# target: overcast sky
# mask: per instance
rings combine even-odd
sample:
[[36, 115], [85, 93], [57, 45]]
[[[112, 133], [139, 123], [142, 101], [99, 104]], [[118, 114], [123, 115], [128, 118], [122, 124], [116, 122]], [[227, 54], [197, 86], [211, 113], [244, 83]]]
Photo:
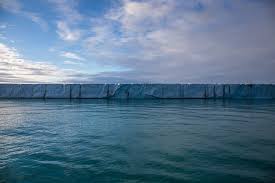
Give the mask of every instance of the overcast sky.
[[0, 82], [17, 83], [153, 83], [275, 83], [275, 0], [270, 0], [142, 0], [138, 1], [128, 0], [0, 0]]

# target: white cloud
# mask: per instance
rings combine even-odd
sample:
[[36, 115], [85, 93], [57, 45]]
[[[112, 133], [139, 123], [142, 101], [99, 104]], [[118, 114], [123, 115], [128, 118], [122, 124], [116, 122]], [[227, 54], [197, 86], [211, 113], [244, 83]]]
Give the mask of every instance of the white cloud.
[[79, 40], [82, 34], [83, 30], [82, 30], [78, 27], [78, 23], [80, 22], [84, 19], [83, 15], [80, 14], [77, 9], [78, 3], [78, 1], [72, 0], [48, 0], [54, 7], [58, 14], [57, 29], [57, 33], [62, 40], [71, 42]]
[[73, 24], [82, 20], [83, 18], [83, 16], [78, 12], [76, 7], [78, 2], [73, 0], [49, 0], [50, 3], [54, 4], [56, 9], [59, 13], [60, 14], [60, 18], [64, 21], [65, 21], [69, 24]]
[[10, 11], [14, 13], [18, 13], [21, 12], [21, 8], [22, 8], [20, 3], [16, 0], [1, 0], [0, 2], [0, 6], [6, 10]]
[[48, 31], [48, 25], [46, 21], [45, 21], [35, 13], [28, 12], [24, 12], [24, 15], [30, 19], [34, 22], [38, 24], [42, 29], [46, 31], [47, 29]]
[[81, 35], [81, 31], [78, 29], [71, 29], [66, 22], [62, 21], [58, 21], [57, 24], [57, 32], [60, 38], [65, 41], [76, 41], [80, 39]]
[[81, 62], [77, 62], [69, 60], [67, 60], [63, 62], [65, 63], [63, 64], [74, 65], [83, 65], [83, 63]]
[[140, 1], [142, 2], [126, 0], [121, 10], [121, 15], [118, 20], [125, 27], [123, 28], [129, 29], [132, 31], [137, 30], [139, 31], [143, 29], [144, 23], [149, 24], [147, 25], [153, 24], [157, 24], [161, 23], [160, 19], [167, 15], [172, 9], [173, 5], [173, 1]]
[[[176, 1], [170, 0], [154, 1], [139, 1], [123, 0], [122, 6], [113, 8], [102, 18], [94, 20], [91, 28], [93, 34], [85, 39], [87, 53], [94, 58], [100, 60], [101, 64], [110, 64], [122, 66], [130, 69], [130, 71], [118, 73], [113, 73], [114, 78], [118, 76], [129, 80], [159, 82], [194, 82], [198, 83], [203, 82], [213, 83], [218, 82], [229, 82], [233, 83], [244, 82], [275, 82], [274, 67], [275, 69], [275, 36], [275, 25], [272, 19], [274, 4], [268, 4], [268, 2], [229, 2], [228, 8], [220, 1], [211, 1], [207, 0], [199, 1]], [[108, 73], [108, 78], [111, 78], [112, 73]]]
[[5, 40], [7, 39], [6, 35], [5, 37], [1, 32], [0, 35], [0, 39]]
[[29, 19], [33, 22], [38, 24], [44, 31], [46, 31], [48, 30], [48, 26], [47, 22], [43, 19], [36, 13], [31, 12], [24, 10], [21, 4], [16, 0], [1, 0], [0, 3], [0, 7], [1, 7], [6, 10], [15, 14], [19, 14]]
[[80, 74], [77, 72], [72, 70], [68, 71], [57, 67], [53, 65], [42, 62], [36, 62], [22, 58], [22, 57], [15, 48], [11, 48], [4, 44], [0, 43], [0, 83], [10, 82], [13, 83], [41, 83], [39, 82], [48, 83], [61, 82], [65, 82], [69, 80], [75, 79], [74, 75]]
[[78, 60], [82, 61], [85, 60], [85, 59], [75, 53], [69, 52], [62, 52], [61, 55], [63, 57], [71, 59]]
[[7, 25], [5, 24], [1, 24], [0, 27], [0, 29], [6, 29], [7, 27]]
[[164, 0], [141, 1], [123, 0], [121, 7], [110, 10], [105, 16], [105, 18], [115, 21], [121, 25], [121, 27], [125, 33], [132, 34], [134, 33], [141, 34], [149, 30], [155, 29], [163, 25], [163, 18], [167, 17], [171, 12], [176, 5], [175, 1], [171, 0], [170, 1]]

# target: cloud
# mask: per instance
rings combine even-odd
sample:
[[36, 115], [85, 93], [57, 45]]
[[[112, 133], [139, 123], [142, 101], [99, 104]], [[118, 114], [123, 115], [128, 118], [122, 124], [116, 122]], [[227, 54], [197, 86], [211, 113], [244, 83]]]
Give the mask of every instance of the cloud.
[[59, 14], [57, 24], [57, 33], [62, 40], [71, 42], [79, 40], [81, 36], [83, 31], [78, 27], [78, 23], [82, 21], [85, 18], [77, 11], [78, 2], [74, 0], [49, 0], [49, 1], [54, 7], [58, 14]]
[[49, 30], [48, 29], [48, 23], [43, 19], [36, 13], [31, 12], [24, 10], [21, 4], [16, 0], [1, 0], [0, 3], [0, 8], [2, 8], [12, 13], [21, 15], [29, 19], [33, 22], [37, 24], [45, 31]]
[[[121, 6], [115, 7], [105, 14], [104, 18], [100, 17], [92, 22], [92, 33], [85, 41], [85, 46], [89, 55], [97, 60], [106, 65], [112, 64], [130, 69], [126, 72], [113, 72], [114, 78], [121, 77], [132, 81], [157, 82], [220, 83], [248, 83], [252, 82], [259, 83], [275, 83], [275, 43], [275, 25], [272, 19], [275, 4], [268, 1], [230, 1], [226, 2], [213, 0], [175, 1], [171, 0], [153, 1], [139, 1], [123, 0]], [[112, 72], [110, 72], [106, 78], [112, 78]]]
[[63, 57], [71, 59], [78, 60], [82, 61], [85, 60], [85, 59], [75, 53], [69, 52], [62, 52], [61, 55]]
[[0, 3], [0, 7], [8, 11], [15, 13], [19, 13], [21, 12], [21, 8], [22, 8], [20, 3], [16, 0], [1, 0]]
[[23, 14], [34, 22], [38, 24], [43, 30], [47, 31], [48, 29], [48, 25], [46, 21], [44, 21], [41, 17], [40, 18], [38, 14], [30, 12], [24, 12]]
[[60, 15], [60, 19], [67, 22], [69, 24], [73, 24], [82, 20], [83, 18], [83, 17], [77, 10], [77, 8], [78, 2], [74, 0], [49, 0], [49, 2], [53, 4], [55, 8]]
[[83, 65], [83, 63], [81, 62], [77, 62], [69, 60], [67, 60], [63, 62], [65, 63], [63, 64], [74, 65]]
[[[144, 30], [144, 28], [148, 28], [151, 24], [157, 25], [158, 24], [162, 24], [161, 19], [169, 14], [172, 9], [174, 5], [174, 1], [138, 1], [124, 0], [123, 5], [118, 11], [114, 11], [110, 14], [108, 15], [114, 20], [116, 20], [120, 22], [124, 29], [128, 29], [135, 32]], [[118, 18], [113, 18], [116, 17]]]
[[1, 24], [0, 27], [0, 29], [6, 29], [7, 27], [7, 25], [5, 24]]
[[79, 40], [81, 36], [81, 31], [78, 29], [74, 29], [74, 30], [69, 27], [67, 23], [62, 21], [58, 21], [57, 24], [57, 32], [60, 38], [65, 41], [70, 41], [70, 42]]
[[[72, 70], [68, 70], [57, 68], [56, 66], [42, 62], [36, 62], [22, 58], [22, 57], [15, 48], [11, 48], [4, 44], [0, 43], [0, 83], [4, 83], [8, 82], [13, 83], [53, 83], [66, 82], [70, 80], [74, 80], [76, 76], [80, 74], [79, 72]], [[77, 78], [81, 80], [85, 79], [85, 74], [82, 74], [82, 78]]]

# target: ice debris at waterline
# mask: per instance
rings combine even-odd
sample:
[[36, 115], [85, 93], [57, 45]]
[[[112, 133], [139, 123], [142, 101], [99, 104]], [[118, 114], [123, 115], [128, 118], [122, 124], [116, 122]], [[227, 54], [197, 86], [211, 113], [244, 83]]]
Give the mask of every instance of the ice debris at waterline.
[[148, 99], [152, 98], [169, 99], [186, 99], [190, 98], [211, 99], [275, 99], [275, 84], [0, 84], [0, 98], [43, 98], [48, 99], [53, 98], [76, 99], [80, 98], [83, 99], [87, 98], [96, 99], [100, 98], [121, 99]]

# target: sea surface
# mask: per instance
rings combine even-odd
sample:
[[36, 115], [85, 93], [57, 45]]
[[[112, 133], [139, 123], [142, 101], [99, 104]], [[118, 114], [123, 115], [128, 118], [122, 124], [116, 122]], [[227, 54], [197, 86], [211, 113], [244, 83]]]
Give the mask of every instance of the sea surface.
[[34, 100], [0, 100], [0, 183], [7, 183], [46, 183], [125, 182], [221, 182], [225, 183], [232, 182], [252, 183], [257, 182], [275, 182], [275, 101], [267, 100], [175, 100], [75, 100]]

